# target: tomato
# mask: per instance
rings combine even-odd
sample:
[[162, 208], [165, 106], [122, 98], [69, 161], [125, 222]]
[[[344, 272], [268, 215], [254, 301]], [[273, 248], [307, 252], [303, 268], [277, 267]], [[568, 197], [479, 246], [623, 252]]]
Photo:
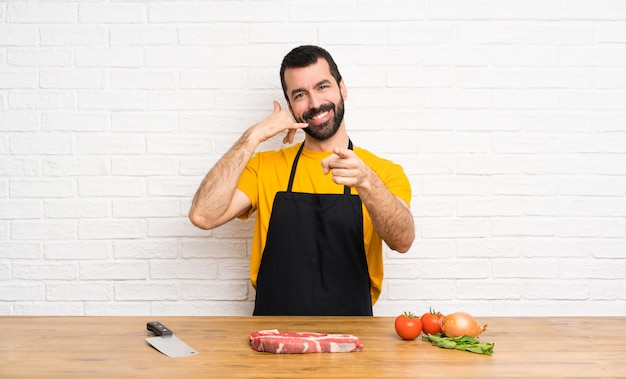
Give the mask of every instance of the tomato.
[[395, 329], [398, 335], [403, 339], [408, 340], [412, 340], [418, 337], [421, 333], [422, 329], [422, 325], [419, 317], [414, 315], [410, 312], [405, 312], [397, 317], [395, 320]]
[[442, 333], [441, 320], [444, 316], [440, 312], [436, 312], [431, 308], [430, 312], [425, 313], [421, 318], [422, 330], [425, 334], [429, 334], [434, 335], [438, 333]]

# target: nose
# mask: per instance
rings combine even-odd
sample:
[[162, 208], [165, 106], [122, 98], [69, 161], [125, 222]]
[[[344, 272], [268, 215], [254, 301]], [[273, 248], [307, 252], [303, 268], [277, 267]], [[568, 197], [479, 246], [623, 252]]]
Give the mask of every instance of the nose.
[[319, 107], [322, 103], [321, 99], [320, 98], [317, 94], [313, 93], [310, 93], [308, 97], [309, 103], [309, 109], [314, 109], [319, 108]]

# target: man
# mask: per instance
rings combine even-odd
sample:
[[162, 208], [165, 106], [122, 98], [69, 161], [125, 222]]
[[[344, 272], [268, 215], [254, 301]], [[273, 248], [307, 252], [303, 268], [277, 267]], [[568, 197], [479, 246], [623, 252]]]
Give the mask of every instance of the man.
[[[257, 211], [250, 268], [251, 281], [256, 290], [254, 315], [372, 315], [372, 305], [378, 299], [382, 286], [383, 272], [382, 241], [401, 254], [408, 251], [414, 239], [414, 222], [409, 207], [411, 196], [410, 183], [401, 167], [352, 144], [348, 136], [343, 116], [347, 90], [333, 58], [326, 50], [316, 46], [299, 46], [284, 57], [280, 72], [283, 91], [291, 113], [282, 109], [275, 100], [273, 113], [247, 130], [206, 175], [195, 195], [189, 214], [191, 222], [202, 229], [212, 229], [236, 218], [245, 219]], [[276, 151], [254, 152], [259, 144], [286, 130], [283, 143], [292, 143], [297, 129], [304, 129], [305, 142]]]

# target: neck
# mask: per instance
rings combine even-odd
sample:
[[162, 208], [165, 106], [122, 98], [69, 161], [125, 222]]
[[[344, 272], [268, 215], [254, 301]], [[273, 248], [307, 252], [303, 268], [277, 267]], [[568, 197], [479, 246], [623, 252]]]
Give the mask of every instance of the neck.
[[342, 125], [337, 131], [337, 133], [330, 138], [325, 140], [318, 140], [306, 134], [305, 139], [305, 147], [307, 150], [321, 152], [332, 152], [335, 147], [347, 148], [349, 142], [349, 138], [344, 125]]

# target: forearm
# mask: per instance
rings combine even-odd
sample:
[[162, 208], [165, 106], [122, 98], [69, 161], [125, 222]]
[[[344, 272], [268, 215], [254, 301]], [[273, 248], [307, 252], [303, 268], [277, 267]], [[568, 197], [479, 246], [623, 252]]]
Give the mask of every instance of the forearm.
[[391, 193], [380, 179], [371, 169], [367, 181], [362, 185], [357, 188], [360, 197], [370, 215], [374, 228], [378, 234], [390, 248], [401, 253], [407, 252], [411, 246], [415, 237], [414, 222], [413, 217], [407, 204], [403, 201]]
[[209, 171], [201, 183], [193, 199], [189, 214], [189, 218], [193, 224], [203, 229], [212, 229], [229, 220], [224, 218], [233, 198], [240, 176], [253, 155], [258, 144], [251, 137], [249, 129], [239, 139]]

